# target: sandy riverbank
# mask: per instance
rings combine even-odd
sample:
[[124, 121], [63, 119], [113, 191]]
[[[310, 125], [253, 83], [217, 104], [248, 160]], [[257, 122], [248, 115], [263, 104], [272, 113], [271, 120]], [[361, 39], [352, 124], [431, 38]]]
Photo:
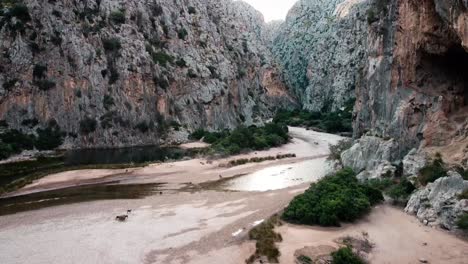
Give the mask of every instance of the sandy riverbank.
[[[35, 181], [31, 184], [13, 193], [13, 195], [19, 195], [29, 193], [56, 189], [93, 183], [94, 184], [118, 180], [124, 183], [144, 183], [161, 182], [168, 183], [170, 188], [180, 188], [186, 183], [199, 183], [217, 180], [221, 177], [227, 178], [242, 174], [248, 174], [270, 166], [276, 165], [296, 163], [301, 161], [326, 157], [329, 152], [328, 148], [330, 144], [334, 144], [342, 138], [339, 136], [305, 130], [306, 129], [290, 127], [290, 134], [292, 138], [291, 143], [278, 148], [273, 148], [268, 150], [233, 156], [228, 158], [215, 160], [199, 159], [193, 159], [185, 161], [152, 164], [142, 168], [135, 168], [120, 170], [90, 170], [68, 171], [47, 176]], [[296, 158], [248, 164], [231, 168], [227, 168], [223, 166], [231, 160], [243, 158], [274, 156], [288, 153], [292, 153], [296, 154]]]
[[[118, 180], [127, 183], [166, 182], [172, 189], [161, 194], [139, 199], [94, 201], [57, 206], [0, 217], [0, 263], [16, 264], [23, 263], [41, 264], [56, 263], [162, 263], [166, 264], [177, 263], [243, 263], [255, 250], [255, 244], [247, 239], [248, 230], [256, 223], [283, 209], [294, 196], [304, 191], [310, 185], [306, 183], [282, 189], [260, 192], [209, 190], [205, 189], [177, 190], [188, 182], [197, 183], [219, 180], [219, 176], [230, 177], [243, 173], [251, 173], [266, 168], [283, 164], [295, 166], [305, 161], [325, 160], [314, 157], [322, 157], [328, 153], [328, 144], [336, 142], [340, 137], [294, 128], [290, 130], [294, 139], [291, 143], [280, 148], [239, 156], [234, 158], [275, 155], [281, 153], [295, 153], [298, 157], [291, 159], [251, 164], [230, 168], [220, 167], [227, 159], [210, 162], [200, 159], [163, 164], [154, 164], [146, 167], [126, 170], [92, 170], [68, 172], [48, 176], [35, 182], [21, 191], [32, 192], [81, 184], [91, 181], [109, 181]], [[370, 215], [362, 221], [339, 228], [321, 228], [296, 226], [287, 224], [277, 228], [285, 240], [278, 244], [281, 252], [281, 263], [294, 263], [294, 252], [304, 246], [325, 245], [337, 246], [333, 241], [339, 236], [360, 234], [364, 230], [376, 246], [370, 257], [373, 263], [416, 263], [421, 256], [433, 263], [466, 263], [468, 244], [443, 231], [421, 225], [414, 217], [404, 214], [401, 210], [384, 205], [374, 209]], [[125, 213], [128, 209], [132, 209], [127, 222], [121, 223], [114, 220], [115, 216]]]

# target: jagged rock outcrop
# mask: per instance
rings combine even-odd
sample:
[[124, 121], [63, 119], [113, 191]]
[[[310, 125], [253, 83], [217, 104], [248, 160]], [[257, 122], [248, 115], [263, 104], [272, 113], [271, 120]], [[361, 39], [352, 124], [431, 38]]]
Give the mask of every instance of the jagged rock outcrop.
[[341, 160], [344, 167], [352, 168], [355, 172], [360, 173], [356, 176], [363, 181], [363, 179], [378, 178], [384, 176], [389, 177], [393, 176], [397, 170], [396, 166], [389, 162], [397, 160], [396, 150], [398, 147], [396, 141], [392, 139], [388, 139], [388, 140], [373, 136], [365, 136], [355, 141], [357, 142], [349, 149], [343, 152], [341, 156]]
[[222, 129], [244, 124], [261, 123], [263, 119], [271, 115], [275, 108], [288, 107], [293, 102], [269, 51], [261, 14], [243, 2], [224, 0], [143, 0], [127, 1], [119, 0], [51, 1], [26, 0], [22, 1], [1, 1], [0, 28], [0, 118], [12, 127], [29, 133], [53, 120], [67, 136], [65, 147], [104, 147], [158, 143], [171, 125], [177, 122], [189, 128]]
[[464, 180], [457, 172], [449, 171], [447, 177], [440, 178], [433, 183], [429, 183], [426, 187], [418, 191], [412, 195], [405, 209], [406, 212], [416, 215], [418, 219], [428, 225], [435, 226], [439, 226], [451, 230], [455, 228], [457, 218], [464, 213], [468, 213], [468, 199], [459, 199], [459, 194], [468, 189], [468, 181]]
[[422, 168], [427, 164], [428, 160], [425, 153], [418, 152], [416, 149], [412, 149], [403, 159], [402, 164], [403, 162], [403, 176], [409, 178], [417, 176]]
[[324, 110], [329, 111], [336, 110], [344, 106], [346, 102], [355, 97], [354, 92], [356, 86], [361, 84], [363, 77], [363, 69], [367, 55], [367, 37], [368, 25], [365, 18], [365, 14], [368, 7], [368, 1], [362, 0], [300, 0], [290, 11], [285, 21], [281, 26], [273, 43], [272, 50], [278, 61], [282, 66], [287, 84], [293, 89], [305, 109], [316, 111]]
[[392, 137], [398, 141], [398, 159], [402, 158], [411, 149], [420, 146], [429, 153], [440, 152], [447, 162], [468, 165], [468, 76], [464, 69], [468, 68], [468, 13], [467, 1], [426, 0], [374, 0], [371, 8], [367, 14], [370, 29], [368, 37], [368, 58], [365, 72], [366, 80], [357, 87], [356, 118], [354, 125], [355, 137], [360, 137], [370, 131], [383, 137]]

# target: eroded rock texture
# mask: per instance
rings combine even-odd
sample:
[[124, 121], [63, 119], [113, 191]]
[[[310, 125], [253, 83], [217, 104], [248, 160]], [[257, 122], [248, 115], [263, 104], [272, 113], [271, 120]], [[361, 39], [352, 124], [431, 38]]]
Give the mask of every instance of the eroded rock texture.
[[270, 116], [275, 108], [289, 106], [293, 102], [266, 46], [267, 39], [262, 16], [245, 3], [226, 0], [138, 0], [134, 1], [112, 0], [68, 0], [52, 1], [24, 0], [27, 11], [21, 10], [13, 14], [10, 9], [14, 1], [2, 1], [3, 6], [0, 27], [0, 120], [5, 120], [11, 128], [20, 128], [28, 133], [54, 120], [67, 135], [66, 147], [103, 147], [158, 143], [174, 121], [191, 128], [220, 129], [233, 127], [243, 123], [247, 125], [257, 123]]
[[447, 177], [441, 178], [423, 188], [412, 195], [405, 209], [406, 212], [416, 215], [418, 219], [428, 225], [439, 226], [450, 230], [455, 228], [457, 218], [464, 213], [468, 213], [468, 199], [460, 199], [459, 196], [464, 190], [468, 189], [468, 181], [464, 180], [457, 172], [449, 172]]
[[272, 49], [283, 69], [286, 83], [294, 90], [304, 108], [313, 111], [332, 111], [342, 107], [346, 102], [355, 97], [354, 93], [356, 86], [361, 85], [363, 77], [363, 69], [367, 55], [367, 37], [368, 26], [365, 16], [369, 1], [361, 0], [299, 0], [289, 13], [287, 19], [280, 27], [274, 40]]
[[391, 137], [397, 139], [399, 158], [406, 154], [411, 148], [421, 146], [431, 152], [440, 152], [449, 163], [458, 163], [467, 166], [468, 154], [468, 76], [468, 43], [467, 22], [468, 14], [466, 1], [426, 0], [405, 0], [401, 1], [375, 0], [368, 18], [370, 29], [368, 38], [369, 56], [366, 68], [366, 80], [362, 86], [357, 86], [356, 119], [354, 123], [355, 136], [359, 137], [369, 131], [384, 137]]

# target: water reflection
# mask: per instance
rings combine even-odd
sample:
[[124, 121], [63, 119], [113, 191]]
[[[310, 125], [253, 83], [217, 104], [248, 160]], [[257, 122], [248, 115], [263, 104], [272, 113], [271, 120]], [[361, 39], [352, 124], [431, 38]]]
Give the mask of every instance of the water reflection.
[[321, 159], [316, 159], [293, 164], [270, 167], [245, 176], [238, 177], [227, 181], [222, 184], [221, 188], [228, 190], [241, 191], [264, 191], [281, 189], [297, 185], [304, 183], [316, 181], [325, 175], [327, 171], [326, 158], [319, 158]]
[[101, 200], [126, 199], [138, 199], [157, 194], [160, 194], [160, 189], [164, 184], [159, 183], [143, 184], [117, 184], [118, 182], [113, 183], [89, 185], [68, 188], [25, 195], [0, 199], [0, 215], [4, 215], [54, 206], [77, 203], [90, 201]]

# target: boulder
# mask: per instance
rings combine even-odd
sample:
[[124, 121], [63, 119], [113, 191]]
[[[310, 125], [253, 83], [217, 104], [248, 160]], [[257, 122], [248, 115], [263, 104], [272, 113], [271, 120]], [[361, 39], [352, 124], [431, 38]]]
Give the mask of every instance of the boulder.
[[405, 177], [408, 177], [417, 176], [421, 168], [422, 168], [426, 165], [427, 161], [427, 159], [426, 155], [422, 153], [418, 153], [416, 149], [413, 149], [404, 157], [403, 162], [403, 172]]
[[357, 177], [362, 179], [371, 178], [378, 178], [384, 176], [393, 176], [397, 168], [390, 162], [397, 160], [397, 156], [394, 155], [395, 151], [398, 147], [396, 143], [393, 139], [386, 140], [375, 136], [365, 136], [356, 141], [356, 143], [350, 148], [342, 153], [341, 158], [344, 167], [350, 167], [356, 172], [361, 172]]
[[420, 221], [432, 226], [438, 226], [450, 230], [455, 229], [457, 217], [464, 212], [468, 212], [468, 199], [459, 200], [458, 195], [468, 188], [468, 181], [463, 179], [461, 175], [453, 171], [449, 171], [447, 177], [439, 178], [434, 182], [429, 184], [424, 188], [414, 193], [411, 197], [405, 209], [405, 212], [416, 215]]

